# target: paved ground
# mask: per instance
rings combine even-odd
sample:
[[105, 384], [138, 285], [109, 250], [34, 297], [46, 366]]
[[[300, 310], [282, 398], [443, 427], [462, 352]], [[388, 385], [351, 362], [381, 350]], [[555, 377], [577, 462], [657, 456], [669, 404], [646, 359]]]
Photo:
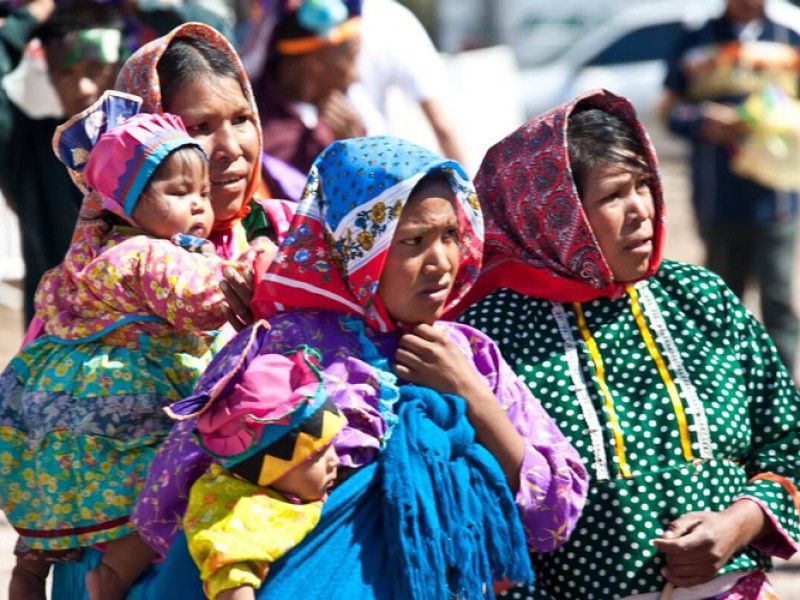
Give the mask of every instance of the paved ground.
[[[659, 148], [664, 164], [664, 171], [669, 210], [666, 257], [691, 262], [701, 262], [702, 251], [694, 231], [694, 224], [687, 203], [687, 184], [681, 163], [670, 158], [679, 154], [678, 149], [668, 145]], [[22, 335], [19, 291], [0, 281], [0, 368], [4, 367], [19, 345]], [[783, 600], [800, 600], [800, 555], [788, 563], [781, 562], [773, 578]], [[7, 600], [7, 581], [13, 561], [12, 554], [14, 535], [0, 512], [0, 600]], [[748, 298], [748, 304], [757, 311], [757, 298]], [[800, 253], [798, 253], [797, 267], [800, 271]], [[794, 296], [800, 299], [800, 289]], [[800, 272], [796, 278], [800, 284]]]

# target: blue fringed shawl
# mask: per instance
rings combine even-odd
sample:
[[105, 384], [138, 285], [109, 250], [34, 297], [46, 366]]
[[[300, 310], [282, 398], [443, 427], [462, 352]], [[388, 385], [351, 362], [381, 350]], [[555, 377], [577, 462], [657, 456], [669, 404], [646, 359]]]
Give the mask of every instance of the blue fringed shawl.
[[523, 530], [517, 508], [502, 471], [494, 457], [474, 439], [474, 431], [466, 416], [466, 405], [463, 399], [448, 395], [444, 396], [428, 388], [404, 384], [397, 406], [398, 423], [382, 457], [384, 500], [384, 526], [394, 578], [398, 585], [396, 597], [412, 600], [456, 598], [463, 600], [493, 598], [492, 581], [506, 579], [518, 582], [532, 582], [533, 578]]

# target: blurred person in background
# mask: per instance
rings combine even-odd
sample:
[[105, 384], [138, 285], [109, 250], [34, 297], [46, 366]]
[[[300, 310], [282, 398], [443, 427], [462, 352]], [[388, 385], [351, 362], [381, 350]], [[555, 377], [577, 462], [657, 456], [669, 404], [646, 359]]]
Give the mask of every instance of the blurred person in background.
[[317, 155], [333, 141], [363, 135], [366, 131], [362, 117], [346, 95], [348, 88], [357, 79], [356, 60], [360, 47], [360, 1], [346, 2], [339, 0], [267, 0], [261, 4], [263, 12], [261, 19], [269, 25], [260, 31], [261, 24], [254, 24], [255, 47], [267, 53], [260, 58], [261, 67], [248, 61], [248, 43], [244, 47], [245, 63], [249, 68], [262, 125], [264, 144], [263, 177], [272, 197], [298, 200], [305, 184], [307, 173]]
[[742, 297], [749, 279], [757, 275], [760, 289], [762, 320], [788, 369], [794, 369], [800, 325], [792, 306], [793, 260], [797, 225], [798, 193], [759, 184], [732, 171], [731, 158], [746, 138], [748, 129], [737, 108], [750, 95], [762, 93], [767, 86], [773, 86], [788, 97], [797, 98], [800, 63], [800, 33], [770, 18], [765, 10], [765, 0], [727, 0], [725, 12], [697, 29], [685, 32], [668, 64], [661, 114], [671, 131], [689, 140], [691, 144], [690, 161], [694, 204], [700, 235], [706, 246], [706, 266], [721, 275], [737, 296]]
[[[362, 44], [357, 63], [360, 85], [383, 116], [387, 120], [387, 92], [393, 87], [397, 87], [412, 100], [418, 103], [433, 131], [443, 154], [452, 159], [463, 162], [462, 150], [453, 124], [446, 110], [445, 102], [447, 74], [444, 62], [421, 23], [409, 9], [395, 0], [363, 0], [362, 11]], [[402, 135], [402, 131], [392, 132]]]
[[[82, 195], [52, 151], [51, 142], [56, 128], [62, 118], [32, 118], [26, 113], [25, 106], [13, 104], [5, 89], [0, 89], [0, 189], [19, 219], [25, 268], [24, 293], [25, 323], [33, 317], [33, 296], [40, 278], [49, 269], [60, 263], [69, 244], [77, 217]], [[78, 1], [60, 4], [56, 11], [54, 0], [33, 0], [24, 7], [10, 10], [0, 28], [0, 76], [10, 73], [21, 59], [27, 42], [36, 36], [41, 40], [48, 62], [49, 77], [66, 114], [73, 114], [87, 107], [113, 85], [122, 54], [122, 20], [119, 10], [111, 6]]]

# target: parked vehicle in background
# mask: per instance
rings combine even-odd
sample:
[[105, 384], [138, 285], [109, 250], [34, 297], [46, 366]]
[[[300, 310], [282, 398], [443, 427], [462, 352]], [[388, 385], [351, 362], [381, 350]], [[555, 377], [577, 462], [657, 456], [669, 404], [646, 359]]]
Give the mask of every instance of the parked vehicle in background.
[[[697, 0], [687, 3], [670, 0], [633, 5], [619, 12], [547, 64], [522, 69], [520, 85], [525, 112], [529, 118], [586, 90], [603, 87], [630, 99], [649, 128], [656, 124], [656, 111], [666, 69], [666, 58], [672, 51], [683, 28], [699, 25], [709, 16], [720, 14], [725, 3], [721, 0]], [[770, 17], [800, 31], [800, 8], [785, 0], [767, 0], [767, 10]]]
[[[467, 50], [498, 45], [509, 46], [522, 68], [546, 63], [561, 54], [575, 42], [619, 12], [633, 4], [640, 5], [664, 0], [604, 0], [600, 2], [595, 0], [520, 0], [432, 0], [436, 7], [436, 41], [443, 52], [452, 54]], [[400, 0], [406, 3], [418, 6], [431, 0]], [[693, 4], [707, 0], [673, 0], [678, 4]]]

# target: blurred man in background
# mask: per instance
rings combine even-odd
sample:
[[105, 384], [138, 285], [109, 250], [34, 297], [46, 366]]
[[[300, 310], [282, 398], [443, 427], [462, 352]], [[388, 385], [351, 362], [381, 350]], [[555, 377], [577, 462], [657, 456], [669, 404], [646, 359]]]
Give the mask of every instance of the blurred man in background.
[[[361, 113], [345, 94], [357, 77], [356, 61], [361, 41], [360, 1], [330, 0], [323, 2], [279, 0], [272, 3], [262, 17], [273, 21], [270, 27], [262, 31], [256, 26], [255, 33], [262, 50], [266, 48], [260, 67], [253, 61], [250, 72], [262, 127], [264, 151], [262, 176], [271, 197], [299, 200], [311, 165], [319, 153], [335, 140], [365, 135], [367, 131]], [[318, 3], [325, 10], [315, 13]], [[245, 65], [249, 61], [245, 52]]]
[[[373, 103], [383, 115], [387, 118], [387, 93], [393, 87], [399, 88], [402, 92], [419, 105], [433, 131], [443, 155], [463, 163], [462, 150], [452, 121], [446, 109], [447, 74], [444, 62], [421, 23], [409, 9], [394, 0], [363, 0], [362, 11], [362, 42], [358, 62], [359, 82]], [[401, 130], [393, 133], [403, 136]]]
[[[82, 196], [52, 151], [52, 136], [61, 118], [33, 118], [26, 113], [26, 106], [13, 103], [5, 90], [0, 88], [0, 189], [19, 219], [25, 268], [24, 303], [26, 323], [32, 318], [34, 292], [41, 276], [61, 261], [70, 241]], [[54, 0], [32, 0], [26, 7], [9, 12], [0, 30], [0, 76], [5, 76], [18, 64], [28, 41], [36, 36], [41, 40], [47, 59], [50, 79], [66, 114], [78, 113], [96, 100], [103, 91], [112, 87], [123, 56], [123, 22], [119, 10], [112, 6], [76, 1], [60, 4], [56, 10]]]
[[787, 367], [794, 370], [800, 324], [792, 307], [793, 261], [797, 224], [798, 197], [796, 193], [757, 183], [734, 173], [730, 160], [747, 135], [748, 129], [736, 108], [747, 98], [773, 85], [792, 99], [798, 96], [800, 34], [788, 26], [772, 20], [765, 10], [765, 0], [727, 0], [725, 12], [697, 29], [685, 32], [668, 64], [661, 113], [670, 130], [691, 142], [691, 167], [692, 195], [700, 235], [706, 246], [706, 266], [720, 275], [740, 298], [750, 277], [757, 276], [760, 288], [762, 319]]

